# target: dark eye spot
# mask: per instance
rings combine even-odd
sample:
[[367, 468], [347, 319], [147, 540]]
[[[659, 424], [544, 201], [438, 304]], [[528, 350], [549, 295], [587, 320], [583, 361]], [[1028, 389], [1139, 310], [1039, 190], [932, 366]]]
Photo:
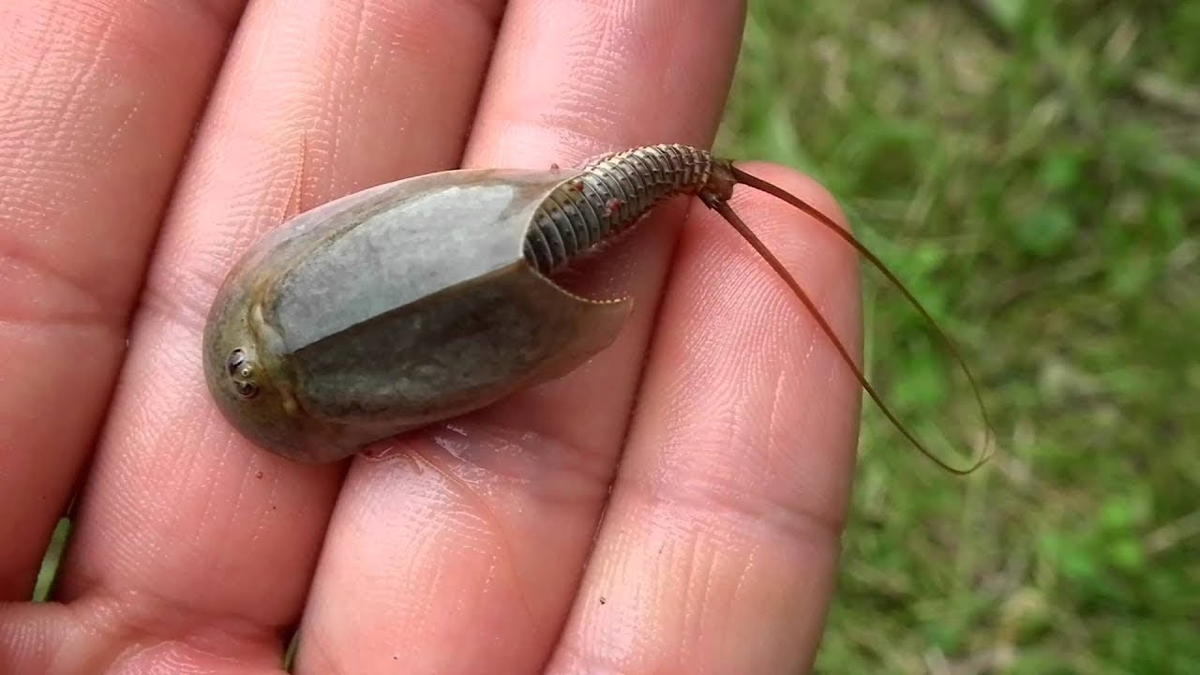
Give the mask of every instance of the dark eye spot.
[[227, 369], [230, 375], [236, 375], [243, 364], [245, 363], [246, 359], [244, 351], [240, 349], [236, 349], [231, 352], [227, 360]]
[[254, 384], [247, 382], [237, 382], [235, 385], [238, 394], [244, 398], [252, 398], [258, 394], [259, 388]]

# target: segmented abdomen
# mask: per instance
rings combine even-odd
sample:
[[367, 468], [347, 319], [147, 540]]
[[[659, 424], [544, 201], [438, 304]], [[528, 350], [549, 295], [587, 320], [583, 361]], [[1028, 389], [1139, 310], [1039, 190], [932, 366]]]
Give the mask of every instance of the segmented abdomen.
[[575, 257], [631, 225], [663, 199], [679, 194], [693, 194], [706, 186], [713, 170], [713, 158], [707, 151], [685, 145], [670, 144], [641, 147], [597, 159], [585, 166], [581, 176], [553, 191], [538, 208], [524, 246], [524, 256], [531, 265], [545, 275], [566, 264]]

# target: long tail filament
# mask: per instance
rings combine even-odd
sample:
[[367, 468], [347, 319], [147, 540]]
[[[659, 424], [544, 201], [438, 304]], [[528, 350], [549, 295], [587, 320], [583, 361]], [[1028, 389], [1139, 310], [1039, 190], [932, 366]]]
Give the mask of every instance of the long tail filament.
[[861, 386], [893, 425], [925, 456], [947, 471], [957, 475], [968, 475], [987, 462], [991, 455], [992, 426], [975, 378], [954, 343], [913, 295], [877, 256], [831, 219], [810, 205], [779, 187], [739, 169], [729, 164], [733, 179], [737, 182], [775, 197], [795, 207], [825, 226], [849, 244], [887, 278], [934, 329], [940, 341], [950, 353], [967, 377], [980, 410], [988, 436], [981, 457], [967, 469], [953, 467], [930, 451], [896, 416], [868, 380], [809, 296], [778, 259], [734, 212], [727, 201], [721, 198], [707, 198], [705, 203], [726, 219], [790, 287], [815, 319], [823, 332], [831, 341]]

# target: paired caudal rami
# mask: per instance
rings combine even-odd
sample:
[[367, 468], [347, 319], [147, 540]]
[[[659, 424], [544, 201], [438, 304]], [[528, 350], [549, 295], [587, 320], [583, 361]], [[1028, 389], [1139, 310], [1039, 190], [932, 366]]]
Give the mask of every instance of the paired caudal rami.
[[[861, 385], [908, 440], [944, 468], [958, 472], [931, 455], [886, 406], [802, 288], [728, 205], [735, 184], [743, 184], [786, 201], [837, 233], [887, 276], [931, 323], [932, 319], [875, 256], [826, 216], [785, 191], [699, 149], [680, 145], [653, 145], [607, 155], [574, 170], [461, 170], [431, 174], [368, 188], [295, 217], [255, 244], [230, 272], [212, 308], [204, 337], [206, 381], [224, 416], [247, 438], [268, 450], [304, 462], [330, 462], [348, 457], [372, 442], [486, 406], [525, 387], [565, 374], [613, 342], [629, 312], [628, 300], [597, 302], [575, 296], [553, 283], [551, 275], [630, 226], [667, 197], [692, 194], [721, 214], [784, 280], [819, 323]], [[966, 371], [951, 342], [938, 330], [939, 335]]]

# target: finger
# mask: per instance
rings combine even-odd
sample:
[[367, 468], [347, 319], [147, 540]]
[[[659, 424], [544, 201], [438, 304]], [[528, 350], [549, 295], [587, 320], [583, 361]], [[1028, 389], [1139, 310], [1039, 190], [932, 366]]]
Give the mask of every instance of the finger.
[[101, 420], [124, 349], [128, 316], [144, 271], [145, 260], [193, 126], [241, 6], [239, 1], [160, 3], [124, 1], [74, 4], [44, 1], [7, 3], [0, 11], [0, 164], [0, 335], [0, 496], [0, 600], [27, 599], [54, 522], [62, 513]]
[[297, 619], [340, 476], [339, 469], [303, 467], [261, 452], [236, 435], [215, 411], [204, 385], [199, 362], [201, 330], [218, 282], [249, 242], [290, 215], [337, 196], [403, 175], [455, 165], [491, 44], [498, 11], [496, 3], [437, 3], [413, 0], [259, 1], [251, 5], [242, 21], [152, 265], [128, 360], [82, 509], [62, 583], [62, 598], [73, 602], [73, 615], [136, 623], [138, 630], [89, 633], [87, 647], [118, 655], [129, 640], [157, 640], [170, 646], [137, 657], [155, 663], [196, 654], [195, 633], [210, 636], [207, 661], [247, 659], [245, 646], [277, 655], [280, 630]]
[[[619, 672], [624, 673], [693, 672], [802, 673], [813, 655], [832, 587], [853, 462], [859, 408], [857, 384], [827, 338], [782, 281], [724, 221], [696, 205], [685, 230], [664, 301], [624, 459], [580, 593], [549, 673]], [[820, 224], [779, 201], [740, 194], [733, 207], [768, 244], [816, 302], [853, 355], [859, 352], [860, 315], [854, 253]], [[816, 185], [787, 170], [745, 166], [838, 219], [835, 202]]]
[[[590, 363], [562, 380], [521, 393], [487, 411], [438, 426], [399, 444], [395, 461], [358, 461], [353, 467], [335, 513], [302, 630], [297, 662], [302, 672], [377, 672], [403, 662], [408, 672], [537, 672], [548, 657], [569, 607], [613, 471], [672, 242], [670, 218], [682, 212], [670, 209], [578, 276], [600, 280], [589, 289], [601, 296], [625, 292], [636, 298], [635, 313], [616, 344]], [[738, 45], [743, 7], [739, 2], [697, 3], [686, 0], [575, 2], [528, 0], [510, 3], [467, 155], [470, 166], [550, 167], [627, 145], [675, 140], [703, 144], [710, 142], [721, 112]]]

